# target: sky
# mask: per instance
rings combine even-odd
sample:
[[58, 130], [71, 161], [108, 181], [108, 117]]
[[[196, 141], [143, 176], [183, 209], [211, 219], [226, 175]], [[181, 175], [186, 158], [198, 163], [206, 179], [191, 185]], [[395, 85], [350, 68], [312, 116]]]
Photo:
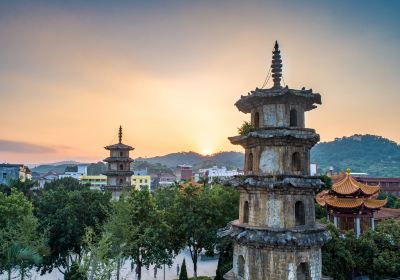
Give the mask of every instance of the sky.
[[0, 162], [39, 163], [72, 160], [91, 162], [107, 157], [105, 146], [116, 142], [119, 124], [124, 128], [124, 142], [135, 147], [131, 157], [147, 157], [181, 151], [194, 151], [205, 154], [221, 151], [242, 151], [242, 147], [231, 145], [226, 137], [237, 135], [237, 129], [249, 116], [238, 111], [234, 104], [241, 96], [262, 85], [271, 64], [271, 54], [275, 40], [279, 41], [283, 62], [283, 75], [285, 84], [292, 88], [311, 88], [322, 95], [322, 105], [306, 115], [306, 126], [317, 129], [322, 141], [355, 134], [377, 134], [400, 143], [400, 31], [400, 2], [395, 0], [379, 1], [360, 0], [344, 1], [206, 1], [90, 1], [16, 1], [0, 1]]

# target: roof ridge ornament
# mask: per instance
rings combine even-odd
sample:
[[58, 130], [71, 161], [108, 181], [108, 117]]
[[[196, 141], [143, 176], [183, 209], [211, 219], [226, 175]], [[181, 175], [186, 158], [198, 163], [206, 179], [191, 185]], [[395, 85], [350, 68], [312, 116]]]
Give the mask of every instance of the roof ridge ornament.
[[277, 41], [276, 39], [273, 52], [271, 68], [272, 70], [272, 75], [274, 83], [273, 88], [281, 88], [282, 66], [282, 61], [280, 53], [279, 46]]

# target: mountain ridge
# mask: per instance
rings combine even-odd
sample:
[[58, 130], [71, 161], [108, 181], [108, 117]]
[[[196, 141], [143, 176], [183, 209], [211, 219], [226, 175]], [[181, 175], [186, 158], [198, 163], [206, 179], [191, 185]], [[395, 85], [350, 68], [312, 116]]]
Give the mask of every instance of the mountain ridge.
[[[320, 173], [325, 173], [332, 166], [335, 171], [343, 171], [350, 167], [353, 172], [367, 172], [370, 176], [393, 177], [400, 177], [400, 146], [396, 142], [380, 136], [367, 134], [363, 135], [359, 134], [355, 134], [351, 136], [336, 138], [332, 141], [326, 141], [318, 143], [311, 151], [311, 162], [318, 165]], [[139, 157], [134, 160], [137, 162], [147, 162], [148, 164], [164, 166], [170, 169], [182, 164], [192, 165], [195, 170], [215, 166], [225, 166], [230, 169], [243, 168], [244, 156], [243, 152], [228, 151], [215, 153], [211, 155], [202, 155], [196, 152], [191, 151], [187, 152], [177, 152], [149, 158]], [[44, 173], [49, 171], [53, 168], [59, 172], [66, 166], [60, 165], [55, 168], [50, 165], [35, 167], [31, 170], [40, 173]], [[39, 168], [41, 172], [38, 172]]]

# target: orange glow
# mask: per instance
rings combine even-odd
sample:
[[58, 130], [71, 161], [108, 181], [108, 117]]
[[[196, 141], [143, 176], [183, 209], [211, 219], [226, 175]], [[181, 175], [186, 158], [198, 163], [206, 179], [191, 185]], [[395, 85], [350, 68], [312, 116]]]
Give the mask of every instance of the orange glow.
[[[348, 25], [333, 24], [330, 18], [304, 9], [288, 9], [282, 4], [267, 6], [228, 1], [218, 5], [195, 4], [167, 12], [153, 11], [132, 16], [133, 10], [119, 11], [118, 17], [112, 18], [113, 13], [91, 14], [48, 8], [33, 8], [0, 22], [0, 46], [0, 100], [1, 140], [26, 142], [51, 148], [51, 151], [25, 153], [13, 151], [0, 151], [0, 161], [33, 163], [63, 160], [97, 161], [107, 157], [103, 147], [117, 141], [117, 130], [120, 124], [124, 127], [124, 142], [136, 148], [132, 153], [132, 157], [162, 155], [172, 152], [193, 150], [206, 154], [221, 151], [243, 151], [240, 147], [231, 145], [226, 138], [237, 134], [237, 129], [249, 116], [239, 112], [233, 105], [240, 97], [261, 84], [267, 75], [274, 41], [278, 39], [282, 51], [284, 80], [291, 88], [307, 87], [321, 93], [323, 105], [306, 115], [306, 126], [315, 128], [323, 141], [359, 133], [377, 134], [400, 142], [399, 117], [397, 106], [400, 102], [398, 73], [400, 66], [389, 59], [382, 59], [382, 40], [370, 37], [371, 33], [352, 34], [343, 31]], [[385, 56], [398, 55], [398, 46], [389, 42], [385, 46]]]

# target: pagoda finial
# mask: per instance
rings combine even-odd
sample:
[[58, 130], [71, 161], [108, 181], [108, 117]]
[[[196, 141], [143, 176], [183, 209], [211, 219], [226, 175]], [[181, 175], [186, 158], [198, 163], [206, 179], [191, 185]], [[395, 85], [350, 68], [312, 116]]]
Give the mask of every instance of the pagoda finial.
[[351, 170], [352, 169], [348, 168], [346, 169], [346, 173], [349, 177], [350, 176]]
[[120, 124], [118, 136], [119, 138], [119, 142], [121, 145], [122, 141], [122, 134], [123, 136], [122, 131], [122, 127]]
[[282, 67], [282, 61], [279, 48], [278, 42], [276, 40], [274, 47], [272, 59], [271, 70], [272, 68], [272, 75], [274, 83], [273, 88], [281, 88]]

